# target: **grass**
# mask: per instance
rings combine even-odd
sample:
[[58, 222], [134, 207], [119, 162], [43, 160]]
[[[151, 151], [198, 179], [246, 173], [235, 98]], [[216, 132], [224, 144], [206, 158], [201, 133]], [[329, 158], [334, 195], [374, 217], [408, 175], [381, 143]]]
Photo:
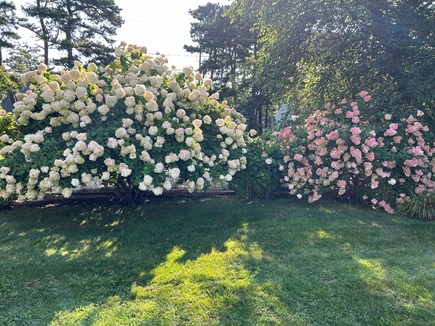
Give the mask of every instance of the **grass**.
[[21, 208], [0, 212], [0, 325], [398, 325], [435, 325], [435, 223], [410, 220], [337, 203], [325, 203], [308, 206], [284, 199], [250, 202], [241, 202], [231, 198], [196, 201], [157, 201], [138, 208], [75, 206], [36, 208]]

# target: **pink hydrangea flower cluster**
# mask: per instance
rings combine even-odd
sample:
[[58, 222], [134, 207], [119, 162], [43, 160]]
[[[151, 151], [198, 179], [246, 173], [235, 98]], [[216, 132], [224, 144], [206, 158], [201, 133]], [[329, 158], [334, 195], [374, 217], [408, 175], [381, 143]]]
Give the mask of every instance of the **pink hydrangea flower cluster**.
[[307, 195], [309, 203], [320, 199], [322, 194], [329, 193], [365, 200], [373, 206], [381, 208], [390, 213], [394, 212], [393, 206], [409, 201], [410, 195], [435, 191], [435, 146], [429, 128], [412, 116], [392, 123], [392, 114], [385, 114], [384, 125], [374, 126], [361, 118], [361, 111], [372, 99], [367, 92], [361, 91], [359, 101], [349, 101], [344, 98], [338, 106], [328, 103], [323, 110], [318, 110], [308, 117], [303, 124], [296, 124], [285, 127], [276, 135], [285, 154], [281, 168], [285, 173], [283, 181], [292, 195]]

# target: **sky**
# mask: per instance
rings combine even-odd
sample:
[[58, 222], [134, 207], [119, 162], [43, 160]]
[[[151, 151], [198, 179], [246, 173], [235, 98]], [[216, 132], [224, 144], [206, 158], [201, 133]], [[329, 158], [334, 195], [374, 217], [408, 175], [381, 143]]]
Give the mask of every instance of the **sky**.
[[[229, 4], [231, 0], [115, 0], [116, 4], [122, 9], [121, 15], [125, 22], [121, 28], [119, 29], [115, 38], [118, 45], [122, 40], [130, 44], [135, 44], [148, 47], [148, 53], [154, 53], [159, 52], [166, 55], [169, 61], [169, 65], [173, 65], [179, 69], [188, 66], [193, 66], [196, 70], [198, 67], [198, 56], [194, 54], [188, 53], [183, 49], [183, 44], [193, 44], [190, 38], [190, 25], [194, 18], [188, 13], [189, 9], [194, 9], [209, 2], [224, 4]], [[29, 31], [20, 30], [22, 37], [21, 41], [33, 45], [37, 42]], [[18, 9], [30, 0], [12, 0]]]

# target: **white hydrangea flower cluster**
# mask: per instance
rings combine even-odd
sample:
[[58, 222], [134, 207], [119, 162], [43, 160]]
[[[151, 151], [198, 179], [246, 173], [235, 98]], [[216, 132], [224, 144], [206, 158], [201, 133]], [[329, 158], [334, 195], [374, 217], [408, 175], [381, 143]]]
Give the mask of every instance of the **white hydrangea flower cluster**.
[[153, 57], [146, 54], [146, 48], [123, 44], [116, 50], [117, 59], [106, 67], [97, 67], [94, 63], [85, 67], [77, 61], [72, 69], [52, 75], [42, 63], [37, 70], [23, 74], [23, 80], [31, 85], [30, 90], [18, 96], [19, 101], [15, 103], [14, 113], [23, 137], [16, 139], [2, 134], [0, 141], [3, 146], [0, 153], [5, 159], [0, 162], [0, 197], [7, 199], [29, 200], [43, 197], [48, 193], [61, 193], [66, 197], [71, 196], [72, 189], [96, 183], [113, 185], [121, 180], [142, 191], [151, 191], [157, 195], [169, 190], [176, 184], [184, 184], [188, 191], [202, 190], [213, 178], [231, 181], [233, 175], [246, 167], [246, 147], [254, 132], [246, 132], [246, 119], [224, 102], [218, 102], [218, 94], [209, 94], [212, 83], [189, 67], [178, 73], [172, 71], [163, 55]]

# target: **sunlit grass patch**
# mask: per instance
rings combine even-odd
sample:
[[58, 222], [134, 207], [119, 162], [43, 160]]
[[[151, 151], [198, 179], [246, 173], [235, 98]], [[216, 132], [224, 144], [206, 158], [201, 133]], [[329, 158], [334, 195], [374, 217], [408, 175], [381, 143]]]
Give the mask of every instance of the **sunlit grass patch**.
[[340, 325], [430, 325], [435, 318], [435, 255], [433, 251], [435, 225], [386, 215], [347, 205], [327, 204], [308, 206], [283, 199], [251, 202], [242, 202], [229, 198], [198, 201], [182, 201], [154, 202], [135, 208], [90, 206], [53, 207], [41, 209], [22, 208], [0, 213], [0, 325], [291, 325], [333, 324]]
[[57, 314], [52, 324], [60, 324], [73, 325], [92, 323], [96, 325], [112, 325], [141, 323], [150, 324], [182, 324], [186, 323], [199, 325], [212, 324], [228, 324], [287, 323], [291, 321], [302, 321], [288, 311], [279, 298], [275, 297], [270, 284], [261, 284], [256, 281], [254, 275], [244, 267], [244, 259], [251, 257], [255, 259], [261, 259], [261, 251], [256, 245], [249, 245], [242, 240], [246, 236], [242, 235], [237, 239], [226, 240], [224, 252], [212, 248], [210, 253], [204, 254], [194, 260], [181, 261], [186, 251], [179, 247], [173, 247], [170, 253], [166, 255], [166, 260], [152, 271], [153, 278], [146, 284], [134, 284], [131, 291], [133, 299], [123, 300], [118, 297], [111, 297], [103, 304], [98, 307], [92, 304], [72, 311], [62, 312]]

